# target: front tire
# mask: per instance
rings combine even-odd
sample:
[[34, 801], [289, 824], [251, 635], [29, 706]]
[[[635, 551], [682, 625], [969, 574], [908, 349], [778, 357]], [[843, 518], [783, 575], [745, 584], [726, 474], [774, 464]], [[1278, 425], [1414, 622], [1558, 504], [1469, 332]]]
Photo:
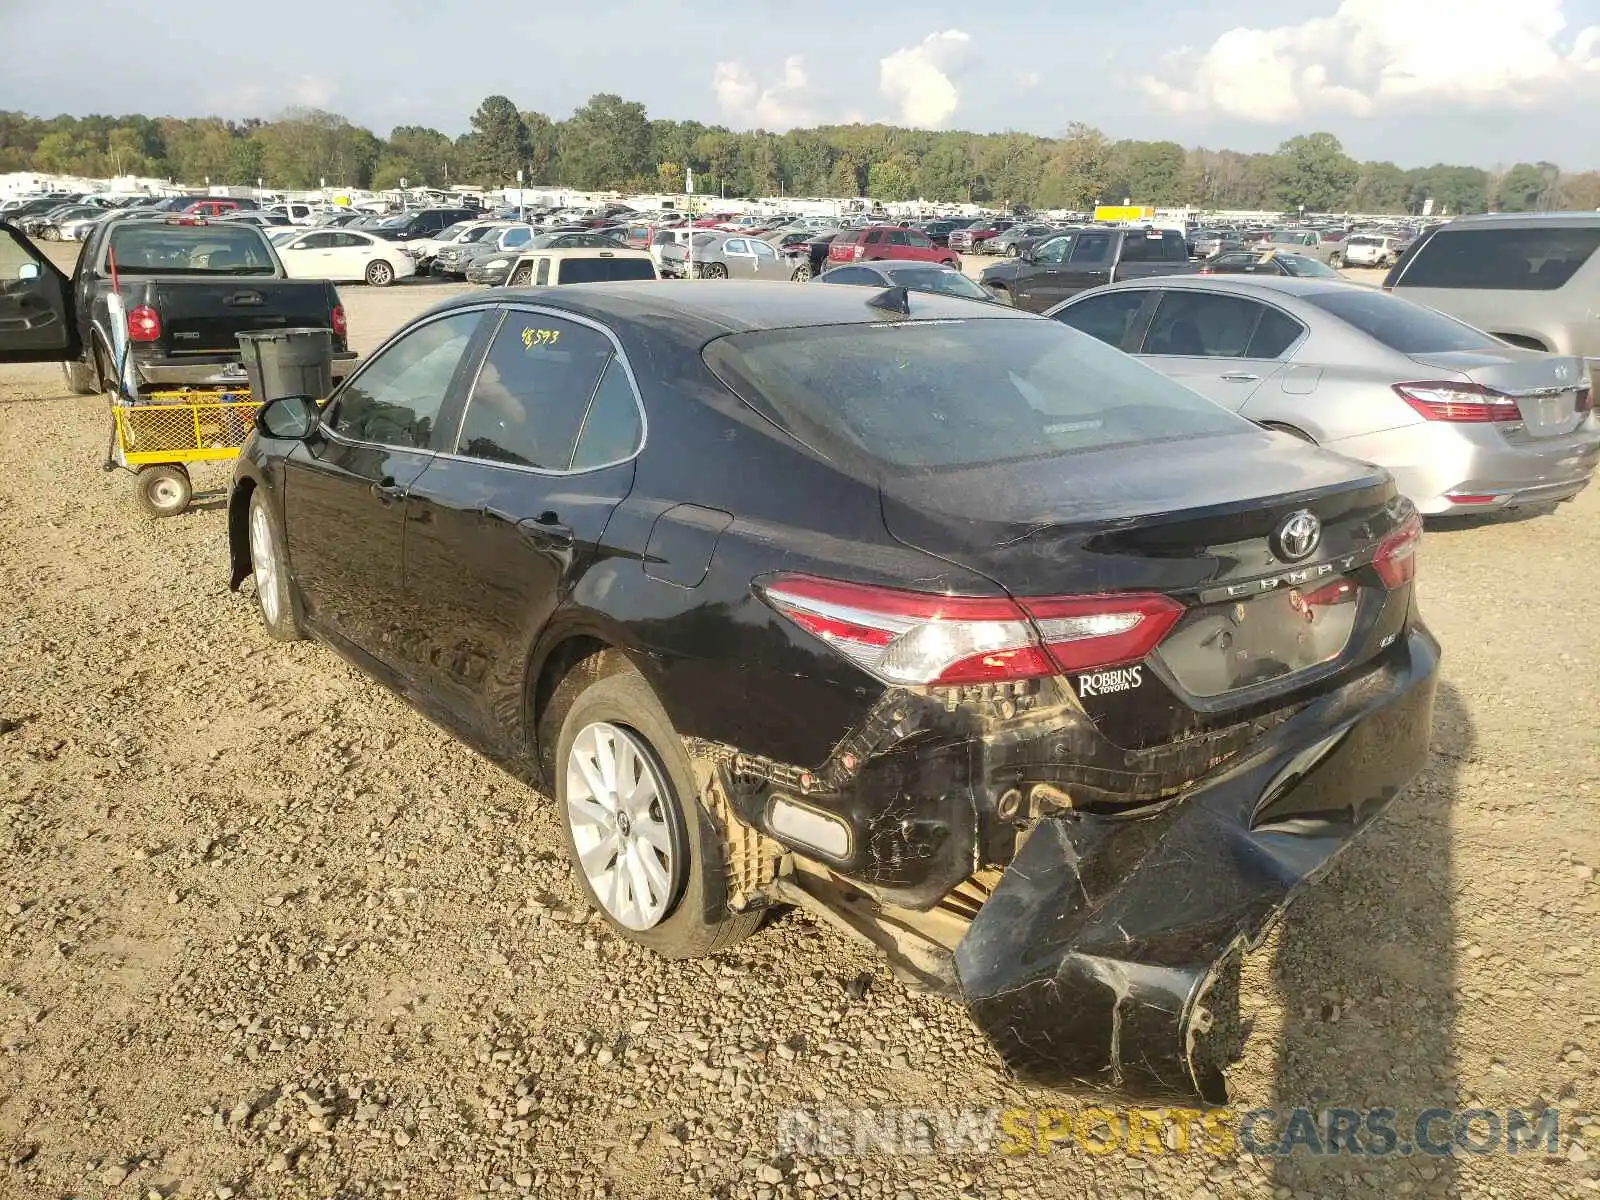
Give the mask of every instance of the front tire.
[[247, 531], [258, 604], [268, 636], [283, 643], [300, 640], [304, 633], [297, 614], [280, 527], [269, 502], [258, 488], [250, 494], [247, 521]]
[[376, 260], [369, 263], [365, 273], [366, 282], [370, 285], [376, 287], [385, 287], [394, 282], [395, 274], [393, 267], [386, 261]]
[[620, 655], [608, 654], [584, 660], [562, 679], [540, 719], [540, 737], [575, 876], [586, 897], [619, 936], [673, 959], [708, 956], [726, 949], [755, 931], [762, 913], [730, 910], [721, 834], [699, 799], [699, 789], [681, 739], [646, 681]]

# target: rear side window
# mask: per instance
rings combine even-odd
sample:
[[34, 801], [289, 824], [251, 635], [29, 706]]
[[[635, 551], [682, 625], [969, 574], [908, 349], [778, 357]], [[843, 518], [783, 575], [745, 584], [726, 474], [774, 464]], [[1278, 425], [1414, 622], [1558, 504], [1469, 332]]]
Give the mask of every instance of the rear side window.
[[561, 263], [560, 282], [564, 284], [610, 281], [652, 279], [656, 277], [652, 262], [646, 259], [630, 258], [570, 258]]
[[1493, 290], [1548, 291], [1563, 287], [1600, 246], [1600, 226], [1584, 227], [1443, 229], [1415, 251], [1396, 286]]
[[1113, 349], [1050, 320], [972, 319], [952, 322], [910, 322], [751, 332], [714, 339], [703, 352], [708, 365], [756, 410], [833, 460], [899, 473], [917, 473], [1089, 451], [1111, 446], [1232, 433], [1249, 427], [1242, 419]]
[[1495, 339], [1471, 326], [1436, 311], [1384, 292], [1342, 286], [1325, 291], [1302, 294], [1305, 301], [1349, 324], [1388, 348], [1407, 355], [1491, 349], [1500, 344]]
[[594, 329], [542, 313], [509, 311], [490, 349], [469, 399], [458, 442], [457, 453], [491, 461], [562, 471], [570, 466], [577, 437], [612, 348], [608, 339]]
[[638, 447], [642, 432], [640, 413], [631, 384], [620, 362], [614, 356], [605, 368], [584, 421], [571, 466], [573, 470], [587, 470], [622, 461], [632, 456]]

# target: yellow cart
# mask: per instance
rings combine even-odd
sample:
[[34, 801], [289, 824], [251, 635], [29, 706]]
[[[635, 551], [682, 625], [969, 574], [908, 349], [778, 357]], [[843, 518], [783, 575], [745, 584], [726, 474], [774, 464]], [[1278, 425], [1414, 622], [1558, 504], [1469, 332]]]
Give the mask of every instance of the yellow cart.
[[234, 460], [253, 428], [258, 407], [247, 388], [229, 390], [184, 389], [143, 391], [134, 402], [120, 396], [112, 405], [114, 428], [107, 470], [121, 467], [137, 474], [139, 502], [147, 514], [156, 518], [186, 512], [194, 493], [187, 463]]

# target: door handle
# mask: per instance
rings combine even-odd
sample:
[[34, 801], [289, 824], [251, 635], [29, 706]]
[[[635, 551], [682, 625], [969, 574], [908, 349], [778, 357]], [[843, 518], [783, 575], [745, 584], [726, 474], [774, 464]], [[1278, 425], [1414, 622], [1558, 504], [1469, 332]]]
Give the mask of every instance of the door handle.
[[1227, 381], [1253, 382], [1259, 380], [1259, 375], [1249, 373], [1237, 372], [1230, 372], [1221, 374], [1220, 379]]
[[396, 483], [393, 477], [386, 476], [371, 485], [370, 492], [376, 498], [385, 502], [390, 502], [402, 499], [406, 496], [406, 489]]

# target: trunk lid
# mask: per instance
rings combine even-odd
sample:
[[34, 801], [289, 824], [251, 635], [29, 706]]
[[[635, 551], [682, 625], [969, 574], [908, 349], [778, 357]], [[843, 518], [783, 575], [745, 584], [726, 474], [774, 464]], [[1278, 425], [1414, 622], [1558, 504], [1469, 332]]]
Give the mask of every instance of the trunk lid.
[[170, 357], [238, 355], [237, 333], [289, 327], [329, 328], [332, 308], [338, 302], [331, 286], [323, 281], [302, 281], [245, 276], [203, 280], [192, 277], [151, 280], [138, 289], [124, 289], [144, 293], [140, 302], [155, 309], [161, 320], [160, 346]]
[[[1589, 384], [1585, 365], [1580, 359], [1511, 347], [1480, 350], [1445, 352], [1411, 356], [1430, 376], [1463, 377], [1485, 388], [1514, 397], [1522, 418], [1521, 426], [1530, 437], [1542, 439], [1563, 436], [1575, 432], [1585, 419], [1587, 409], [1579, 407], [1579, 391]], [[1510, 427], [1503, 428], [1509, 434], [1515, 431]]]
[[[1386, 472], [1261, 430], [1218, 437], [1115, 448], [994, 468], [886, 478], [880, 483], [885, 525], [894, 539], [989, 577], [1017, 598], [1111, 592], [1157, 592], [1181, 601], [1186, 612], [1143, 664], [1109, 664], [1067, 682], [1102, 732], [1122, 746], [1141, 747], [1182, 737], [1283, 696], [1375, 655], [1405, 620], [1410, 588], [1390, 593], [1371, 564], [1384, 537], [1396, 532], [1409, 512]], [[1305, 512], [1321, 527], [1312, 549], [1297, 556], [1286, 549], [1285, 522]]]

